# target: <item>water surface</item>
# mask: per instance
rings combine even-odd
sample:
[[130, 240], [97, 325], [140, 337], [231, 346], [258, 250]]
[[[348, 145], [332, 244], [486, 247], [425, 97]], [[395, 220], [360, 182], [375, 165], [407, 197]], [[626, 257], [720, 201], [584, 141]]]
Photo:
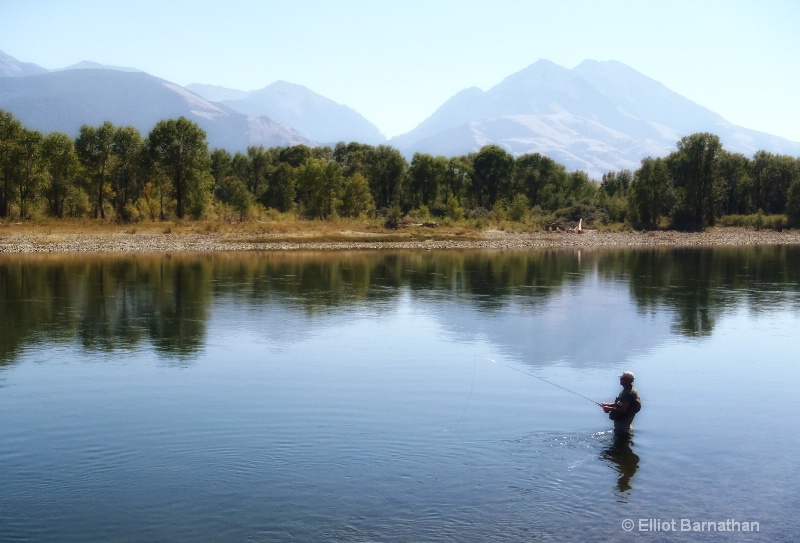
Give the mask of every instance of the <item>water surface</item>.
[[[0, 265], [0, 541], [623, 541], [791, 541], [800, 537], [793, 515], [800, 505], [798, 470], [796, 331], [800, 314], [800, 251], [791, 247], [708, 250], [387, 252], [181, 255], [158, 257], [2, 257]], [[597, 406], [542, 379], [601, 402], [617, 394], [617, 373], [634, 370], [644, 402], [631, 447], [614, 448], [608, 419]], [[664, 521], [758, 522], [758, 533], [642, 532], [654, 526], [648, 519]], [[622, 529], [626, 519], [633, 519], [635, 537]]]

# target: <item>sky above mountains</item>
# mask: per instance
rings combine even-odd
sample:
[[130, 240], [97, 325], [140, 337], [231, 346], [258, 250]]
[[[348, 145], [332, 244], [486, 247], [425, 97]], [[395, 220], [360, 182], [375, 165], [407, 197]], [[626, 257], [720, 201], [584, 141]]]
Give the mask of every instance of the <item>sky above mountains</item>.
[[358, 111], [390, 137], [410, 131], [453, 95], [472, 85], [486, 90], [541, 58], [571, 69], [585, 59], [620, 61], [741, 126], [800, 141], [800, 110], [796, 103], [800, 81], [795, 59], [800, 43], [795, 26], [800, 17], [800, 4], [792, 0], [651, 2], [612, 0], [605, 2], [578, 0], [558, 2], [496, 0], [492, 2], [465, 0], [378, 2], [371, 0], [340, 2], [297, 0], [291, 2], [142, 0], [122, 3], [93, 0], [5, 0], [0, 3], [0, 50], [17, 59], [55, 70], [87, 60], [109, 65], [134, 67], [179, 84], [204, 83], [249, 91], [260, 89], [278, 80], [294, 82]]

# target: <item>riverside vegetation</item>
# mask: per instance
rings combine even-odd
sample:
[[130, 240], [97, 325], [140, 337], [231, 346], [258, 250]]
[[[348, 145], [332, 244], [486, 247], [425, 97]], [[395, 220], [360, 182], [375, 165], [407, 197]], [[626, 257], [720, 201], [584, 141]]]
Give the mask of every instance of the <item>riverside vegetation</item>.
[[81, 220], [92, 218], [124, 225], [188, 220], [205, 221], [209, 231], [219, 230], [219, 224], [252, 222], [291, 225], [296, 230], [319, 228], [305, 221], [326, 222], [344, 221], [370, 229], [414, 225], [440, 226], [471, 230], [494, 228], [530, 231], [565, 230], [582, 220], [584, 226], [609, 230], [664, 229], [699, 231], [715, 225], [779, 230], [800, 225], [800, 158], [760, 151], [751, 158], [725, 150], [716, 135], [698, 132], [680, 139], [674, 152], [663, 158], [644, 158], [636, 171], [607, 172], [598, 182], [581, 171], [570, 172], [562, 165], [536, 152], [515, 157], [494, 144], [466, 156], [447, 157], [416, 153], [410, 162], [391, 146], [341, 142], [333, 146], [250, 147], [243, 153], [209, 148], [202, 128], [185, 118], [159, 121], [146, 138], [134, 127], [119, 127], [107, 122], [98, 127], [83, 125], [76, 139], [61, 133], [44, 134], [25, 128], [12, 114], [0, 110], [0, 218], [7, 222], [33, 219], [58, 229], [62, 219]]

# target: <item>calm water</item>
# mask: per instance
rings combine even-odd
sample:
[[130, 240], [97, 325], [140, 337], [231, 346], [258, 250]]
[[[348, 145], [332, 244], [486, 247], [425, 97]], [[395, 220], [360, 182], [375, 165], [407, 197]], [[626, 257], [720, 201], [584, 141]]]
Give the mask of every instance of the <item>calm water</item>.
[[[139, 257], [0, 258], [0, 541], [460, 541], [798, 541], [800, 500], [797, 332], [800, 321], [800, 249], [767, 247], [736, 250], [338, 253]], [[614, 449], [609, 420], [596, 405], [536, 377], [600, 401], [610, 401], [618, 392], [617, 374], [634, 370], [644, 403], [630, 448]], [[759, 532], [686, 532], [686, 522], [724, 523], [730, 519]]]

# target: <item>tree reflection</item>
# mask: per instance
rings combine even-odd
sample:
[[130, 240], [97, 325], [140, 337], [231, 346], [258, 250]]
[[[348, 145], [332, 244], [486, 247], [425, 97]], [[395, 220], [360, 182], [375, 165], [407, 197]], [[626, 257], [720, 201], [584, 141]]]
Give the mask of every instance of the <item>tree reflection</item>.
[[407, 292], [414, 296], [467, 304], [480, 313], [499, 313], [514, 305], [524, 308], [538, 307], [568, 287], [590, 280], [627, 284], [638, 311], [645, 314], [669, 310], [674, 316], [673, 331], [691, 337], [709, 335], [724, 312], [745, 305], [753, 312], [785, 302], [797, 307], [800, 284], [800, 247], [768, 246], [741, 248], [651, 250], [417, 251], [273, 252], [159, 256], [3, 256], [0, 265], [0, 364], [12, 363], [27, 345], [46, 342], [61, 343], [78, 341], [86, 350], [110, 351], [148, 344], [167, 357], [189, 357], [203, 348], [213, 301], [223, 299], [255, 307], [271, 302], [299, 308], [312, 317], [366, 302], [376, 307]]

